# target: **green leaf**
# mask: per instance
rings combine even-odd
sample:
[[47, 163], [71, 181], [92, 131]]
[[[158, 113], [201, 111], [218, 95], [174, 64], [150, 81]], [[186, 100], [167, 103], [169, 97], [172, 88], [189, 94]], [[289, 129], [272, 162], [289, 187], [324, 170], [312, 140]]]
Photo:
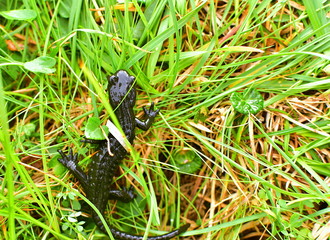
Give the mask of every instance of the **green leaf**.
[[67, 198], [66, 200], [63, 196], [64, 201], [63, 199], [62, 204], [62, 206], [66, 208], [70, 207], [70, 202]]
[[29, 9], [21, 9], [23, 10], [18, 10], [4, 11], [0, 12], [0, 13], [4, 18], [12, 20], [32, 20], [36, 18], [37, 16], [37, 15], [36, 11]]
[[302, 240], [309, 239], [313, 239], [311, 232], [311, 230], [306, 228], [301, 228], [303, 229], [299, 229], [298, 231], [296, 240]]
[[68, 199], [74, 200], [76, 196], [77, 195], [73, 192], [70, 192], [66, 195], [70, 198]]
[[301, 226], [303, 222], [298, 220], [300, 220], [300, 215], [296, 213], [293, 213], [290, 218], [290, 222], [291, 226], [297, 228]]
[[69, 217], [76, 218], [80, 216], [81, 216], [82, 213], [80, 212], [72, 212], [69, 216]]
[[79, 201], [77, 200], [73, 200], [72, 202], [72, 206], [73, 210], [77, 210], [75, 211], [81, 210], [81, 205]]
[[[104, 140], [105, 138], [105, 133], [107, 136], [108, 132], [109, 132], [107, 127], [106, 126], [101, 126], [101, 121], [100, 120], [100, 119], [96, 117], [92, 117], [88, 119], [85, 129], [85, 134], [86, 138], [96, 140]], [[102, 127], [103, 128], [103, 132], [101, 128]]]
[[260, 199], [267, 200], [268, 200], [268, 197], [266, 191], [263, 189], [262, 189], [258, 192], [258, 196]]
[[45, 73], [47, 74], [55, 72], [55, 69], [51, 67], [55, 66], [56, 60], [53, 58], [45, 56], [43, 56], [41, 57], [37, 58], [29, 62], [24, 63], [24, 68], [25, 68], [30, 71], [36, 73]]
[[181, 149], [179, 150], [173, 154], [174, 164], [175, 166], [179, 168], [179, 170], [185, 173], [191, 174], [197, 171], [202, 165], [202, 160], [198, 154], [194, 151], [189, 149]]
[[239, 92], [235, 92], [231, 95], [230, 100], [235, 110], [243, 114], [248, 114], [250, 113], [255, 114], [257, 113], [263, 108], [264, 104], [264, 100], [262, 96], [257, 90], [253, 89], [245, 89], [242, 93]]
[[71, 222], [77, 222], [77, 219], [72, 217], [68, 217], [68, 221]]
[[62, 230], [64, 231], [68, 229], [70, 227], [69, 223], [64, 223], [62, 226]]
[[79, 226], [78, 224], [77, 229], [80, 233], [81, 232], [84, 230], [83, 226]]

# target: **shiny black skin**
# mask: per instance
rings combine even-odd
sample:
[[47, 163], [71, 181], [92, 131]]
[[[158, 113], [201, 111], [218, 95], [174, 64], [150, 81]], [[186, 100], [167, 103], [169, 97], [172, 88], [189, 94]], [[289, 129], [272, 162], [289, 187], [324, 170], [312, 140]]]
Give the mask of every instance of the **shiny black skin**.
[[[113, 177], [120, 163], [127, 154], [125, 149], [111, 133], [108, 137], [110, 145], [110, 152], [114, 154], [111, 156], [108, 151], [108, 142], [105, 140], [98, 141], [85, 139], [85, 142], [96, 143], [98, 148], [92, 159], [89, 168], [88, 175], [83, 171], [78, 164], [78, 155], [72, 153], [72, 149], [67, 155], [59, 150], [61, 157], [59, 161], [69, 169], [82, 185], [88, 199], [96, 206], [99, 211], [103, 214], [106, 208], [107, 203], [109, 199], [117, 199], [124, 202], [128, 202], [134, 199], [135, 195], [133, 189], [114, 190], [110, 190], [110, 186], [113, 181]], [[111, 106], [115, 111], [116, 116], [129, 142], [132, 144], [135, 137], [135, 126], [147, 131], [160, 110], [154, 110], [154, 104], [152, 103], [149, 109], [143, 108], [147, 119], [143, 121], [136, 119], [133, 110], [136, 99], [136, 92], [133, 86], [135, 78], [123, 70], [120, 70], [113, 75], [109, 77], [108, 92]], [[122, 240], [142, 240], [143, 236], [132, 235], [128, 233], [122, 232], [110, 225], [111, 232], [115, 239]], [[163, 235], [152, 237], [148, 237], [149, 240], [165, 240], [170, 239], [186, 231], [190, 224], [186, 224], [178, 229]], [[98, 227], [104, 232], [106, 232], [105, 228], [97, 214], [93, 210], [92, 216]]]

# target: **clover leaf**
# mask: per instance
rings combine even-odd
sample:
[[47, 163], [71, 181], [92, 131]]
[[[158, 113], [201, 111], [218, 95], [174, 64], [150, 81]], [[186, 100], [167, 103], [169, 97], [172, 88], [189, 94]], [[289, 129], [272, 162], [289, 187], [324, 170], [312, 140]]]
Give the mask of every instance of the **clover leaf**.
[[242, 92], [235, 92], [231, 95], [230, 100], [235, 110], [243, 114], [248, 114], [250, 113], [255, 114], [257, 113], [263, 108], [264, 104], [264, 100], [261, 94], [255, 89], [246, 89]]
[[174, 165], [181, 171], [185, 173], [191, 174], [197, 171], [202, 165], [202, 160], [200, 156], [194, 151], [189, 149], [180, 149], [173, 154]]

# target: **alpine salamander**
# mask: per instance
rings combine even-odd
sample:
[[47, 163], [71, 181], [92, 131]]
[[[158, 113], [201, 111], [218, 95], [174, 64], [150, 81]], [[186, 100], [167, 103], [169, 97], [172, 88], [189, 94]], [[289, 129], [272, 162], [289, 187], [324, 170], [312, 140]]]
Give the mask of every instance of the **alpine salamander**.
[[[102, 140], [98, 141], [87, 139], [83, 141], [97, 144], [97, 152], [93, 155], [92, 160], [89, 166], [88, 174], [85, 173], [78, 164], [78, 154], [73, 154], [71, 149], [67, 155], [60, 150], [59, 151], [61, 158], [58, 160], [69, 169], [82, 185], [87, 197], [97, 208], [104, 215], [108, 199], [116, 199], [124, 202], [128, 202], [136, 198], [133, 189], [111, 190], [110, 187], [114, 175], [118, 166], [126, 155], [128, 153], [118, 140], [109, 132], [108, 140]], [[154, 104], [152, 103], [149, 109], [143, 108], [146, 117], [147, 118], [143, 121], [135, 117], [133, 110], [136, 99], [136, 91], [133, 85], [135, 78], [123, 70], [120, 70], [108, 78], [108, 92], [111, 106], [115, 111], [116, 116], [125, 134], [128, 141], [132, 144], [135, 137], [135, 128], [136, 126], [143, 130], [148, 130], [159, 111], [154, 109]], [[115, 239], [122, 240], [142, 240], [143, 236], [132, 235], [121, 231], [110, 225], [111, 232]], [[165, 240], [170, 239], [188, 230], [189, 224], [186, 224], [178, 229], [160, 236], [148, 237], [149, 240]], [[99, 229], [106, 233], [105, 228], [97, 214], [92, 210], [92, 216]], [[113, 155], [109, 154], [109, 150]]]

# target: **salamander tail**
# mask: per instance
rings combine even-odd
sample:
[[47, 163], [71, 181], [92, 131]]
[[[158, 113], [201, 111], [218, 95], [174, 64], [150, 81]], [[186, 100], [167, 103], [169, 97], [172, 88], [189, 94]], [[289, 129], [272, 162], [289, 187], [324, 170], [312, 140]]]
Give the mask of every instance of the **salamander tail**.
[[[171, 232], [167, 233], [163, 235], [155, 236], [146, 238], [149, 240], [168, 240], [177, 236], [184, 232], [189, 228], [190, 224], [186, 224]], [[123, 232], [118, 230], [118, 229], [111, 227], [110, 229], [112, 234], [115, 239], [122, 240], [142, 240], [143, 238], [143, 236], [138, 235], [134, 235]]]
[[[189, 228], [190, 224], [186, 224], [171, 232], [167, 233], [163, 235], [149, 237], [146, 239], [151, 240], [168, 240], [177, 236], [185, 232]], [[120, 240], [143, 240], [143, 236], [139, 235], [134, 235], [124, 232], [121, 231], [114, 227], [110, 225], [110, 230], [114, 238]], [[96, 224], [99, 228], [102, 231], [106, 233], [106, 230], [101, 220], [96, 213], [93, 217]]]

